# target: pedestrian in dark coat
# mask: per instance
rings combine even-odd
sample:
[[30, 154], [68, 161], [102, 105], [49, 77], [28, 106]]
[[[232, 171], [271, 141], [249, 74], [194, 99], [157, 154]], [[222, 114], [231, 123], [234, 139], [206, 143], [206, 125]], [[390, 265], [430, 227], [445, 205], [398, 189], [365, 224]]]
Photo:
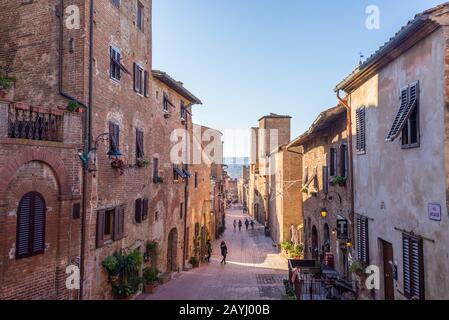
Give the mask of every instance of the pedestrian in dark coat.
[[207, 240], [207, 255], [206, 260], [209, 264], [212, 252], [212, 248], [211, 241], [209, 240]]
[[221, 253], [223, 258], [221, 262], [222, 264], [226, 264], [226, 258], [228, 251], [226, 244], [224, 241], [222, 241], [220, 246], [221, 250]]
[[252, 229], [254, 229], [254, 222], [255, 221], [251, 220], [251, 224], [250, 222]]
[[248, 219], [245, 219], [245, 222], [246, 230], [248, 230], [249, 224], [249, 223]]
[[241, 231], [242, 225], [243, 225], [241, 220], [239, 220], [238, 224], [239, 228], [239, 231]]

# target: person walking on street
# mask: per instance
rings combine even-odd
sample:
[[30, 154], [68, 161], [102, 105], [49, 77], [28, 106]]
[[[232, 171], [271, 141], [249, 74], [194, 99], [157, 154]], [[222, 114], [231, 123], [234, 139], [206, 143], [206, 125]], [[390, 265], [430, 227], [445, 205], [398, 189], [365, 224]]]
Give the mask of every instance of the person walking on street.
[[209, 264], [210, 262], [210, 260], [212, 252], [212, 248], [211, 241], [209, 240], [207, 240], [207, 255], [206, 260]]
[[249, 223], [248, 219], [245, 219], [245, 223], [246, 231], [248, 230], [249, 224]]
[[239, 229], [240, 232], [242, 227], [242, 222], [240, 219], [238, 223]]
[[237, 223], [235, 219], [233, 222], [234, 231], [235, 230], [236, 230]]
[[226, 264], [226, 258], [228, 251], [225, 241], [222, 241], [220, 246], [221, 250], [221, 254], [223, 258], [221, 262], [221, 264]]
[[254, 222], [252, 219], [251, 221], [250, 225], [251, 223], [251, 227], [254, 231]]

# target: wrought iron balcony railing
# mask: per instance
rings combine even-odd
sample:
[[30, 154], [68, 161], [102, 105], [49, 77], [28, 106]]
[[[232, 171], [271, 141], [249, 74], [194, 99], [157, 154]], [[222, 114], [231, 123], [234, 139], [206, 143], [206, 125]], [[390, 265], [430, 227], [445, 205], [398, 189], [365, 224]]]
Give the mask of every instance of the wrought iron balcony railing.
[[63, 125], [64, 121], [63, 117], [64, 111], [57, 108], [53, 108], [35, 107], [19, 103], [9, 105], [8, 120], [8, 137], [10, 138], [34, 140], [63, 142]]

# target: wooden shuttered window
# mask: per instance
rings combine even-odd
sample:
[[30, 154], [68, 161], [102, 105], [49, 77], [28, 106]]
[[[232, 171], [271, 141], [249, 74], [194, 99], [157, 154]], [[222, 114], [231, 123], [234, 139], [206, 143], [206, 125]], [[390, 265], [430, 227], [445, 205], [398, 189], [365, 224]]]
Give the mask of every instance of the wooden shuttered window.
[[133, 69], [133, 90], [138, 93], [146, 97], [148, 97], [148, 88], [149, 82], [148, 75], [148, 71], [143, 70], [143, 69], [139, 64], [135, 63], [134, 62]]
[[142, 222], [142, 218], [143, 206], [142, 199], [136, 199], [135, 202], [135, 219], [136, 223], [140, 223]]
[[403, 268], [404, 294], [409, 299], [415, 299], [424, 300], [424, 276], [423, 253], [423, 242], [422, 238], [403, 233]]
[[348, 176], [349, 166], [348, 149], [346, 145], [344, 144], [343, 143], [340, 147], [340, 176], [344, 178], [347, 178]]
[[395, 140], [399, 135], [399, 134], [404, 133], [403, 129], [409, 122], [410, 116], [417, 107], [419, 98], [419, 82], [414, 82], [408, 86], [401, 89], [400, 92], [400, 106], [398, 111], [394, 119], [386, 139], [387, 142], [391, 142]]
[[123, 205], [110, 210], [99, 210], [97, 213], [96, 243], [96, 247], [99, 248], [103, 247], [107, 241], [115, 241], [123, 239], [125, 236], [125, 206]]
[[136, 129], [136, 155], [137, 159], [142, 159], [144, 156], [144, 133], [142, 130], [138, 129]]
[[323, 191], [326, 195], [328, 193], [329, 189], [329, 170], [327, 166], [323, 166], [322, 170], [322, 174], [323, 182], [322, 180], [323, 186]]
[[144, 221], [148, 219], [149, 211], [149, 200], [147, 198], [143, 198], [145, 199], [142, 199], [142, 221]]
[[332, 178], [333, 177], [337, 175], [337, 149], [335, 148], [330, 148], [329, 174]]
[[109, 154], [111, 154], [119, 152], [120, 138], [120, 130], [119, 125], [113, 122], [109, 122], [109, 145], [110, 143], [109, 150]]
[[144, 84], [143, 91], [143, 95], [146, 97], [148, 97], [149, 91], [149, 75], [148, 71], [144, 71], [144, 81], [143, 86]]
[[16, 258], [22, 258], [42, 253], [45, 251], [45, 230], [46, 208], [45, 202], [42, 196], [36, 192], [30, 192], [23, 196], [19, 204], [17, 219], [16, 253]]
[[97, 212], [97, 220], [96, 239], [96, 247], [99, 248], [103, 247], [105, 243], [105, 234], [104, 236], [105, 228], [105, 210], [101, 210]]
[[366, 120], [365, 107], [361, 107], [356, 110], [356, 148], [357, 152], [362, 154], [366, 152]]
[[368, 220], [367, 218], [362, 216], [358, 216], [357, 218], [356, 225], [356, 232], [357, 250], [357, 254], [358, 260], [363, 262], [367, 265], [369, 265], [369, 239], [368, 224]]
[[122, 206], [116, 207], [115, 210], [114, 221], [114, 225], [113, 240], [115, 241], [123, 239], [125, 236], [125, 207], [123, 204]]

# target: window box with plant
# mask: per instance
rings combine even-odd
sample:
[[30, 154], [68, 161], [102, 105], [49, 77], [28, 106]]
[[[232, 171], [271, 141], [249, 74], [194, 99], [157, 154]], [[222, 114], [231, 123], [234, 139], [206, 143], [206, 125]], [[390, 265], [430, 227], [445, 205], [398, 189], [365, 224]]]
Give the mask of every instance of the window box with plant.
[[142, 158], [137, 158], [136, 163], [137, 167], [141, 168], [146, 167], [150, 164], [150, 161], [146, 159]]
[[150, 268], [145, 268], [143, 271], [143, 281], [144, 285], [143, 289], [144, 293], [148, 294], [152, 294], [154, 292], [154, 288], [156, 287], [160, 280], [159, 278], [160, 272], [156, 267], [148, 267]]
[[330, 183], [333, 186], [339, 186], [343, 187], [346, 186], [346, 178], [341, 176], [334, 176]]
[[70, 101], [69, 101], [66, 109], [70, 112], [77, 112], [81, 113], [83, 110], [82, 108], [76, 101], [72, 100]]
[[139, 270], [143, 263], [143, 254], [137, 250], [133, 250], [127, 253], [123, 251], [121, 252], [116, 252], [112, 255], [107, 257], [102, 263], [102, 265], [108, 273], [108, 279], [111, 285], [113, 296], [118, 299], [129, 299], [138, 292], [142, 283], [142, 279], [139, 275]]

